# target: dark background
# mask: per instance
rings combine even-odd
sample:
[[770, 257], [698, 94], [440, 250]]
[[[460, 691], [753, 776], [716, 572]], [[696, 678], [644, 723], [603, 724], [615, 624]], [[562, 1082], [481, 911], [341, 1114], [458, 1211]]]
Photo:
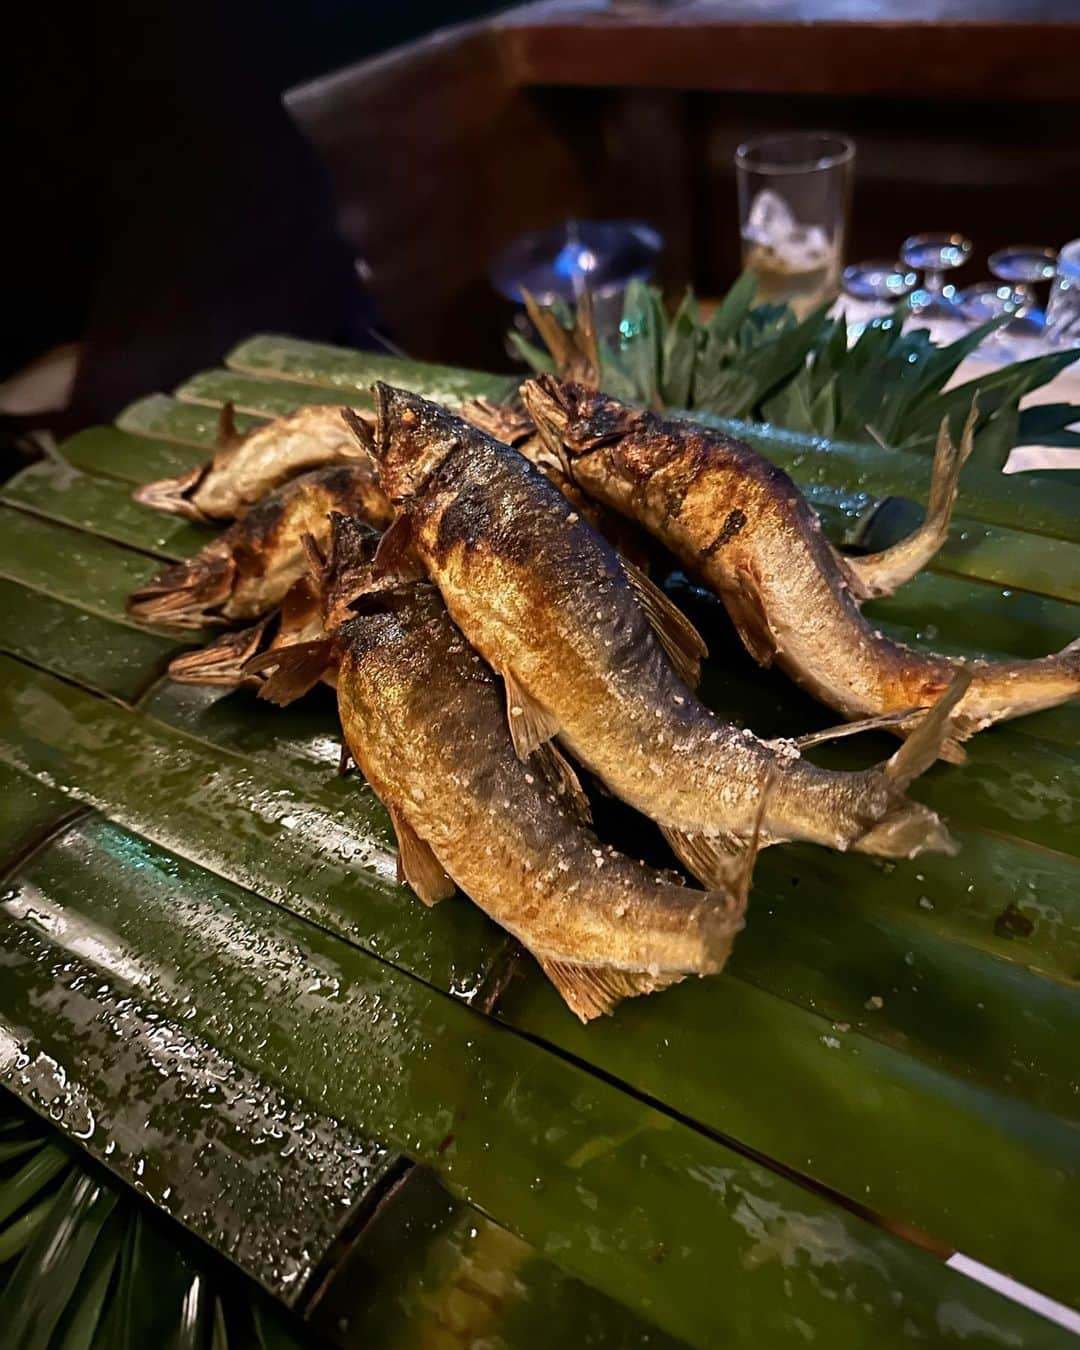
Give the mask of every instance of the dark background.
[[149, 389], [168, 387], [201, 366], [216, 363], [231, 343], [260, 328], [368, 346], [371, 308], [355, 279], [350, 253], [336, 236], [328, 183], [318, 160], [284, 112], [279, 98], [286, 87], [408, 40], [437, 26], [494, 9], [480, 0], [393, 5], [334, 0], [213, 2], [160, 0], [157, 4], [41, 5], [7, 30], [3, 99], [8, 246], [5, 252], [0, 380], [58, 342], [83, 338], [85, 345], [68, 423], [108, 420], [128, 401]]

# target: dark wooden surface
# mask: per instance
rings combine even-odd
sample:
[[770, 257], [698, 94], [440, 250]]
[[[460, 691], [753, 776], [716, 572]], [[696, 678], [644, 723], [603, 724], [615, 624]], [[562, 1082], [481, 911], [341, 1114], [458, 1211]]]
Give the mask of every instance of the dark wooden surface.
[[763, 131], [818, 126], [850, 133], [859, 146], [850, 257], [892, 256], [905, 234], [926, 229], [960, 229], [975, 238], [976, 254], [959, 281], [980, 279], [988, 252], [1010, 242], [1064, 243], [1080, 230], [1080, 26], [1077, 0], [1047, 0], [1022, 7], [1003, 1], [736, 0], [719, 4], [622, 5], [554, 0], [444, 32], [290, 92], [287, 106], [331, 168], [344, 236], [371, 269], [373, 290], [392, 335], [413, 355], [508, 367], [501, 336], [510, 312], [487, 285], [486, 270], [495, 252], [518, 233], [573, 217], [642, 217], [657, 226], [667, 240], [660, 278], [673, 293], [689, 282], [706, 295], [728, 285], [740, 264], [732, 155], [739, 141]]

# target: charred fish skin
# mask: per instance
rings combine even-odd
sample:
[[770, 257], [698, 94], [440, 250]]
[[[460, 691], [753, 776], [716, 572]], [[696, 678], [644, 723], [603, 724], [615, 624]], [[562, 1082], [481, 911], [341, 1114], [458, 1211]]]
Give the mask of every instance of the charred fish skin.
[[171, 566], [128, 598], [127, 612], [141, 621], [190, 628], [257, 619], [282, 602], [292, 585], [307, 569], [304, 536], [327, 539], [332, 511], [361, 516], [380, 526], [389, 523], [390, 506], [381, 492], [373, 498], [366, 466], [343, 464], [313, 471], [290, 482], [257, 504], [245, 516], [191, 558]]
[[348, 620], [339, 631], [338, 697], [344, 736], [359, 767], [391, 812], [408, 872], [417, 867], [418, 848], [430, 851], [439, 867], [483, 910], [535, 954], [582, 1020], [608, 1010], [617, 997], [658, 989], [690, 973], [705, 974], [719, 970], [743, 921], [744, 895], [695, 891], [617, 853], [571, 817], [536, 760], [520, 761], [507, 732], [502, 691], [492, 673], [452, 623], [435, 588], [413, 582], [388, 597], [389, 611]]
[[144, 485], [135, 492], [135, 499], [154, 508], [205, 522], [234, 520], [276, 488], [303, 473], [332, 464], [349, 462], [367, 467], [373, 496], [379, 492], [374, 464], [344, 423], [339, 405], [309, 405], [241, 434], [236, 431], [229, 417], [219, 429], [218, 449], [210, 463], [178, 477]]
[[[510, 720], [530, 719], [539, 741], [553, 734], [615, 794], [672, 833], [724, 840], [748, 836], [765, 778], [775, 779], [762, 830], [767, 842], [800, 839], [840, 848], [856, 847], [876, 822], [891, 821], [891, 829], [874, 829], [875, 851], [908, 853], [949, 847], [948, 835], [934, 814], [905, 800], [886, 772], [832, 773], [719, 721], [679, 678], [652, 630], [624, 564], [610, 547], [522, 457], [417, 396], [379, 386], [375, 450], [384, 486], [401, 511], [412, 547], [441, 592], [453, 619], [506, 682]], [[694, 867], [685, 851], [679, 855], [708, 883], [709, 870]]]
[[[774, 661], [807, 691], [848, 718], [875, 716], [934, 703], [955, 676], [962, 662], [909, 647], [882, 634], [861, 612], [859, 576], [825, 540], [817, 517], [789, 476], [743, 443], [699, 425], [629, 408], [595, 390], [542, 377], [526, 383], [522, 394], [537, 423], [562, 444], [576, 482], [606, 505], [636, 520], [662, 541], [688, 570], [721, 596], [749, 651], [764, 666]], [[971, 663], [971, 684], [954, 717], [952, 740], [957, 742], [995, 722], [1056, 705], [1080, 693], [1080, 660], [1075, 642], [1061, 652], [1035, 661]]]

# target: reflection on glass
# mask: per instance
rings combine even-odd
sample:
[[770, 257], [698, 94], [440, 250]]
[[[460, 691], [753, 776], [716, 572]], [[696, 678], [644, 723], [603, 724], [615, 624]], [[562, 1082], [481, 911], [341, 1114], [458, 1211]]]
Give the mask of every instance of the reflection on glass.
[[1046, 314], [1047, 336], [1056, 346], [1080, 346], [1080, 238], [1064, 246], [1058, 256]]
[[855, 154], [854, 144], [844, 137], [817, 132], [763, 136], [740, 145], [735, 157], [744, 266], [757, 276], [759, 303], [787, 303], [801, 317], [837, 292], [843, 255]]
[[902, 245], [901, 256], [904, 263], [923, 273], [922, 284], [910, 294], [909, 303], [913, 312], [925, 319], [954, 319], [959, 317], [959, 300], [955, 285], [945, 280], [947, 273], [963, 265], [969, 258], [973, 247], [971, 241], [960, 234], [931, 232], [909, 236]]

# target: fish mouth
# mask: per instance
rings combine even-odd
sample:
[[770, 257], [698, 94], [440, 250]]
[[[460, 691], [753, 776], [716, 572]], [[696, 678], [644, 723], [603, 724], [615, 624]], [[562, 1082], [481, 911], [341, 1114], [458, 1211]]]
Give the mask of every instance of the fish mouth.
[[192, 559], [169, 566], [155, 578], [132, 592], [127, 601], [126, 608], [128, 614], [139, 621], [181, 628], [198, 628], [226, 622], [222, 616], [214, 612], [226, 601], [232, 592], [237, 564], [229, 551], [212, 552], [205, 550]]
[[190, 496], [197, 490], [207, 472], [206, 466], [201, 466], [184, 474], [171, 478], [159, 480], [141, 485], [133, 492], [133, 499], [140, 504], [164, 513], [176, 515], [200, 523], [211, 523], [211, 519], [190, 500]]
[[261, 678], [243, 671], [244, 664], [262, 648], [265, 636], [274, 616], [269, 616], [250, 628], [225, 634], [204, 648], [184, 653], [173, 660], [168, 667], [169, 678], [178, 683], [202, 686], [231, 687], [261, 684]]

